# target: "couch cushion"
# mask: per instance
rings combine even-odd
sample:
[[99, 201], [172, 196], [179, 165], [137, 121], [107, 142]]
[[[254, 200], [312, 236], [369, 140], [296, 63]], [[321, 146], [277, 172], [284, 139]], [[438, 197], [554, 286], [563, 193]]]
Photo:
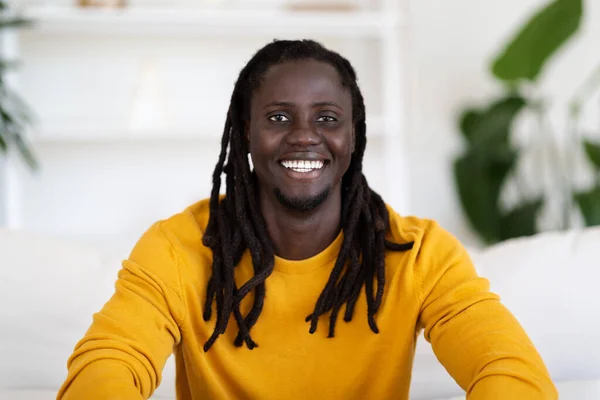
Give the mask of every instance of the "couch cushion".
[[[39, 389], [37, 390], [30, 390], [26, 389], [22, 390], [4, 390], [0, 389], [0, 400], [54, 400], [58, 391], [54, 390]], [[175, 400], [175, 397], [167, 396], [152, 396], [149, 400]]]
[[527, 238], [516, 239], [493, 246], [472, 256], [479, 272], [490, 280], [492, 290], [500, 295], [503, 302], [520, 321], [540, 352], [555, 380], [600, 379], [600, 346], [597, 340], [600, 336], [600, 329], [598, 283], [600, 279], [600, 228], [589, 228], [584, 230], [573, 230], [565, 233], [557, 232], [546, 233]]
[[54, 400], [57, 394], [56, 390], [45, 390], [47, 389], [29, 390], [26, 389], [22, 390], [6, 390], [0, 389], [0, 400]]
[[[597, 284], [600, 280], [600, 228], [588, 228], [584, 230], [545, 233], [530, 237], [515, 239], [495, 245], [481, 251], [469, 250], [479, 273], [490, 280], [492, 290], [500, 295], [502, 301], [519, 320], [531, 338], [544, 359], [555, 382], [587, 380], [592, 383], [564, 385], [560, 382], [561, 398], [574, 390], [590, 389], [600, 377], [600, 347], [596, 339], [600, 336], [600, 320], [597, 316], [600, 309], [600, 297], [597, 293]], [[414, 364], [410, 398], [416, 400], [451, 397], [460, 395], [462, 391], [437, 360], [429, 345], [421, 335], [418, 340]], [[576, 396], [563, 398], [580, 399]]]
[[[590, 381], [574, 381], [560, 382], [556, 384], [560, 400], [596, 400], [600, 399], [600, 380], [592, 380]], [[441, 398], [434, 399], [437, 400], [464, 400], [466, 399], [465, 395]]]
[[[66, 361], [76, 343], [83, 335], [91, 322], [92, 314], [100, 309], [112, 294], [120, 261], [126, 254], [110, 255], [88, 246], [28, 233], [0, 229], [0, 314], [3, 328], [0, 332], [0, 354], [4, 355], [0, 368], [0, 388], [58, 388], [66, 376]], [[600, 273], [600, 264], [597, 247], [600, 242], [600, 228], [564, 233], [551, 233], [505, 242], [480, 252], [472, 252], [473, 259], [480, 273], [490, 279], [493, 290], [501, 295], [503, 301], [522, 323], [545, 359], [555, 380], [596, 379], [600, 377], [600, 348], [593, 339], [600, 336], [600, 322], [596, 316], [600, 301], [595, 291]], [[461, 390], [438, 363], [429, 346], [421, 340], [418, 344], [410, 399], [426, 399], [459, 395]], [[157, 391], [156, 396], [172, 396], [174, 391], [174, 365], [172, 358], [165, 367], [163, 384]]]
[[[54, 395], [66, 377], [66, 363], [77, 342], [82, 338], [92, 321], [92, 317], [113, 294], [117, 273], [121, 266], [121, 260], [128, 256], [126, 248], [132, 243], [131, 239], [116, 238], [112, 243], [99, 244], [86, 238], [74, 238], [70, 240], [12, 230], [0, 229], [0, 313], [2, 325], [0, 332], [0, 353], [4, 357], [0, 366], [0, 389], [19, 389], [52, 388]], [[153, 398], [173, 398], [175, 394], [175, 368], [172, 356], [163, 370], [163, 380]], [[49, 393], [33, 391], [31, 396], [43, 396]], [[18, 396], [28, 396], [27, 392], [17, 391]], [[85, 245], [86, 241], [97, 245]]]
[[112, 293], [117, 270], [121, 266], [117, 260], [113, 261], [110, 268], [106, 267], [107, 261], [93, 248], [73, 244], [41, 235], [9, 230], [0, 230], [0, 315], [2, 319], [2, 328], [0, 332], [0, 353], [3, 359], [0, 365], [0, 388], [54, 388], [61, 384], [66, 375], [66, 362], [76, 343], [84, 334], [92, 320], [92, 314], [99, 310]]

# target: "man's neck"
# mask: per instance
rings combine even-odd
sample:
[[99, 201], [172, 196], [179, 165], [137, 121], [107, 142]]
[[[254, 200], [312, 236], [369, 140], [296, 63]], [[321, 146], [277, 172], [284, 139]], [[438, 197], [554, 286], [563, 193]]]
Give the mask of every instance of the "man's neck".
[[284, 206], [272, 195], [265, 193], [261, 193], [260, 200], [260, 207], [270, 236], [275, 247], [275, 254], [282, 258], [290, 260], [300, 260], [309, 258], [319, 253], [328, 247], [335, 239], [339, 233], [341, 224], [341, 194], [339, 190], [332, 192], [325, 201], [315, 209], [307, 212], [292, 211]]

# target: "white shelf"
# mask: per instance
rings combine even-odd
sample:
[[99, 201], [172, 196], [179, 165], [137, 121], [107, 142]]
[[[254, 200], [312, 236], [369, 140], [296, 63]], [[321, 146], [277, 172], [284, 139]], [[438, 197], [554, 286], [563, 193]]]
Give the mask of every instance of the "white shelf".
[[92, 144], [105, 143], [138, 143], [149, 142], [147, 143], [170, 141], [178, 142], [211, 141], [217, 140], [221, 137], [222, 129], [214, 128], [210, 129], [204, 128], [199, 128], [195, 129], [189, 128], [158, 129], [152, 130], [138, 130], [107, 128], [106, 129], [92, 128], [83, 128], [69, 127], [67, 128], [57, 128], [45, 129], [35, 132], [29, 136], [31, 141], [36, 144], [51, 144], [88, 143]]
[[[95, 124], [90, 123], [88, 127], [80, 126], [49, 127], [45, 128], [41, 126], [39, 130], [32, 132], [29, 136], [30, 140], [36, 144], [99, 143], [125, 143], [129, 142], [136, 143], [169, 142], [201, 142], [220, 140], [224, 126], [213, 126], [179, 127], [175, 126], [171, 129], [138, 130], [109, 127], [100, 128]], [[379, 116], [368, 117], [367, 124], [369, 137], [382, 137], [388, 130], [384, 118]], [[89, 126], [96, 126], [92, 129]]]
[[226, 36], [288, 35], [321, 35], [339, 37], [381, 37], [389, 28], [401, 23], [400, 15], [371, 11], [320, 12], [293, 11], [282, 9], [264, 9], [254, 10], [232, 9], [169, 9], [151, 8], [91, 9], [63, 6], [39, 6], [26, 8], [23, 15], [36, 21], [32, 29], [48, 33], [66, 33], [112, 35], [185, 34], [196, 34]]
[[[135, 231], [149, 216], [168, 211], [185, 199], [195, 199], [199, 192], [210, 192], [210, 180], [199, 179], [192, 186], [182, 172], [191, 167], [207, 172], [214, 169], [213, 154], [222, 135], [224, 119], [221, 111], [228, 99], [223, 97], [223, 88], [229, 88], [242, 63], [265, 39], [311, 37], [337, 48], [353, 62], [362, 80], [361, 85], [368, 103], [368, 136], [370, 143], [365, 165], [370, 181], [388, 203], [404, 214], [410, 212], [406, 176], [397, 171], [408, 170], [402, 135], [405, 131], [404, 74], [402, 67], [408, 64], [404, 53], [406, 18], [397, 0], [382, 0], [380, 10], [343, 12], [303, 12], [280, 9], [175, 8], [171, 2], [192, 4], [205, 3], [186, 0], [161, 1], [168, 9], [149, 8], [146, 4], [155, 0], [135, 0], [136, 5], [124, 10], [84, 9], [73, 7], [60, 0], [64, 5], [32, 6], [24, 6], [24, 15], [34, 20], [34, 27], [13, 32], [14, 51], [11, 55], [25, 62], [23, 96], [36, 105], [39, 121], [28, 136], [40, 156], [44, 173], [41, 180], [30, 180], [12, 163], [7, 173], [8, 184], [0, 182], [0, 192], [9, 201], [0, 205], [0, 224], [2, 214], [9, 216], [9, 224], [15, 228], [42, 229], [48, 232], [99, 235], [109, 232]], [[138, 87], [150, 88], [149, 100], [156, 92], [172, 109], [161, 116], [136, 108]], [[156, 190], [155, 179], [128, 180], [137, 173], [170, 183], [167, 195]], [[152, 57], [161, 68], [148, 80], [137, 80]], [[108, 168], [104, 156], [116, 158], [114, 168]], [[188, 83], [199, 90], [177, 90]], [[114, 202], [115, 193], [132, 193]], [[153, 79], [162, 80], [163, 87], [153, 85]], [[161, 155], [160, 164], [154, 161], [158, 151]], [[86, 182], [88, 175], [97, 178], [92, 182]], [[154, 199], [142, 204], [138, 198]]]

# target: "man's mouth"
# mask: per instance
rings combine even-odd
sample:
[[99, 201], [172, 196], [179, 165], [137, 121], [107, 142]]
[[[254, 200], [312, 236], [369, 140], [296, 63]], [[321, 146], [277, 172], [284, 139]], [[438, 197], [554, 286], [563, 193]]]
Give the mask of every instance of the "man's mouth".
[[279, 162], [282, 166], [295, 172], [303, 173], [307, 173], [322, 170], [325, 166], [327, 161], [319, 160], [283, 160]]

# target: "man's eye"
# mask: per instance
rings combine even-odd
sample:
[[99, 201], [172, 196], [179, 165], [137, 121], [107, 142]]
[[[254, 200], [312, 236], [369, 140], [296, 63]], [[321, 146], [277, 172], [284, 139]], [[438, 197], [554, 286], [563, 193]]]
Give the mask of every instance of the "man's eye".
[[317, 119], [318, 122], [334, 122], [337, 120], [333, 117], [329, 116], [322, 116]]
[[270, 121], [275, 122], [287, 122], [290, 120], [285, 115], [279, 114], [275, 114], [277, 115], [270, 116], [269, 119]]

